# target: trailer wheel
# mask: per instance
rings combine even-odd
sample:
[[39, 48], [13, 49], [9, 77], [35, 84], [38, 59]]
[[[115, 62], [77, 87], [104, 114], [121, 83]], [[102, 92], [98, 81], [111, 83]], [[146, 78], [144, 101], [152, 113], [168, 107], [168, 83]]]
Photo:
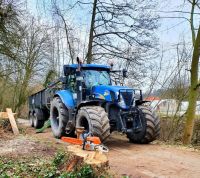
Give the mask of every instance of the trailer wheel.
[[29, 115], [29, 122], [31, 127], [34, 127], [34, 117], [32, 112], [30, 110]]
[[154, 111], [151, 111], [151, 109], [145, 106], [138, 106], [138, 108], [140, 111], [140, 115], [142, 126], [143, 126], [141, 131], [134, 133], [127, 133], [127, 137], [129, 138], [130, 142], [135, 143], [139, 143], [146, 144], [151, 142], [157, 139], [160, 133], [160, 122], [159, 118]]
[[109, 137], [110, 133], [110, 126], [108, 116], [104, 109], [102, 107], [98, 106], [86, 106], [79, 109], [76, 119], [76, 127], [84, 127], [86, 131], [91, 132], [94, 136], [98, 136], [101, 140], [102, 141], [104, 141]]
[[33, 115], [33, 124], [36, 129], [43, 127], [44, 123], [44, 115], [41, 109], [36, 109]]
[[52, 101], [51, 103], [50, 114], [50, 118], [52, 131], [54, 135], [56, 138], [60, 138], [65, 134], [67, 122], [69, 117], [67, 108], [65, 106], [62, 102], [60, 98], [59, 97], [55, 97]]

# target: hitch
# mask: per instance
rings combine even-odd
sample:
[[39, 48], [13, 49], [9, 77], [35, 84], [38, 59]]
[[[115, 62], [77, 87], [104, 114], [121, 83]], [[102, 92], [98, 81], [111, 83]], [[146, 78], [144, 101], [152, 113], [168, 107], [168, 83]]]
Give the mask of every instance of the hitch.
[[[121, 124], [121, 129], [122, 133], [137, 133], [142, 131], [143, 126], [141, 120], [141, 115], [140, 113], [141, 111], [137, 109], [133, 108], [132, 107], [130, 111], [122, 111], [124, 112], [120, 111], [119, 114], [119, 116], [118, 116], [120, 124]], [[132, 122], [132, 126], [131, 128], [127, 128], [127, 121], [130, 122]]]
[[[118, 114], [119, 121], [121, 125], [121, 129], [122, 133], [127, 133], [126, 123], [123, 118], [121, 113], [121, 109], [120, 112]], [[118, 129], [119, 131], [119, 127], [118, 125]]]

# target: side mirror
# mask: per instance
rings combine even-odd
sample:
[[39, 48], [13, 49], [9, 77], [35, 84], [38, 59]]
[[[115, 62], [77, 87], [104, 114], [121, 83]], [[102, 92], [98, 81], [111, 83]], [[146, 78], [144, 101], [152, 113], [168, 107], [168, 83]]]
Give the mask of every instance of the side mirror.
[[122, 70], [123, 76], [125, 78], [127, 78], [127, 70], [125, 69]]

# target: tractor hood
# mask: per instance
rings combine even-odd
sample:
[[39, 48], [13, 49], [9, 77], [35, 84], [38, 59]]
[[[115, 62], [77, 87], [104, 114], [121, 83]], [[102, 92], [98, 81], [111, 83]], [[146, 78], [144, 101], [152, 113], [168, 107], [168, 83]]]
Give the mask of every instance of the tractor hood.
[[98, 86], [94, 86], [92, 89], [92, 94], [96, 97], [94, 98], [102, 99], [108, 101], [113, 101], [118, 99], [119, 93], [123, 91], [124, 92], [129, 92], [133, 93], [133, 89], [129, 88], [130, 87], [118, 86], [105, 85], [102, 85]]

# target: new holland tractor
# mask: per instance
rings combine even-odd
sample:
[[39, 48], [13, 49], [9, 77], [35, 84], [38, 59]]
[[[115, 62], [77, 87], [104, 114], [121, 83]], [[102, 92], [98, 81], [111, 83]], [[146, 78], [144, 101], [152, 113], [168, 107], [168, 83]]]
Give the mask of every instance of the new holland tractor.
[[131, 143], [148, 143], [153, 141], [159, 136], [160, 126], [160, 122], [158, 117], [155, 112], [148, 107], [144, 105], [145, 102], [142, 97], [142, 91], [129, 88], [121, 85], [115, 86], [112, 84], [111, 75], [118, 73], [122, 78], [122, 79], [126, 77], [126, 70], [121, 71], [121, 76], [120, 71], [112, 70], [111, 66], [92, 64], [81, 64], [78, 59], [78, 64], [64, 65], [64, 77], [59, 78], [56, 82], [50, 84], [46, 89], [34, 94], [29, 97], [29, 114], [31, 125], [36, 128], [41, 128], [46, 120], [50, 119], [52, 132], [56, 138], [61, 138], [63, 135], [74, 136], [76, 128], [84, 127], [85, 131], [92, 133], [92, 135], [100, 137], [101, 141], [105, 141], [109, 136], [112, 131], [118, 131], [126, 134]]

